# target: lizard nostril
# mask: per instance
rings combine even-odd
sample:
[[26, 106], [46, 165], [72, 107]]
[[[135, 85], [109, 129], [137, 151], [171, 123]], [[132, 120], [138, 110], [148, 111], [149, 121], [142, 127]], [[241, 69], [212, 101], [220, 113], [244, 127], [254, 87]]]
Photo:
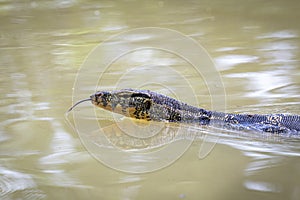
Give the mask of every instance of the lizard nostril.
[[97, 98], [96, 99], [96, 95], [91, 95], [90, 98], [93, 104], [95, 103]]

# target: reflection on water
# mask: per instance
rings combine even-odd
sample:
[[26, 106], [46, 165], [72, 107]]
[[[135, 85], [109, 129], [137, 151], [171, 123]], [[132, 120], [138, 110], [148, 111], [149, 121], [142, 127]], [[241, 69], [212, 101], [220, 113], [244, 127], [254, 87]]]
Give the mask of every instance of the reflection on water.
[[255, 38], [260, 39], [288, 39], [297, 38], [299, 37], [297, 33], [295, 31], [287, 30], [282, 30], [280, 31], [279, 31], [268, 33], [261, 35], [260, 35]]
[[[170, 166], [157, 172], [137, 175], [121, 173], [104, 166], [93, 159], [83, 147], [78, 136], [65, 122], [63, 115], [71, 103], [72, 89], [77, 70], [93, 47], [113, 34], [134, 28], [149, 26], [158, 26], [177, 30], [191, 37], [202, 44], [212, 56], [222, 77], [226, 89], [229, 111], [243, 113], [300, 113], [299, 38], [299, 5], [298, 1], [246, 2], [231, 0], [225, 4], [221, 1], [138, 1], [91, 1], [87, 3], [79, 1], [23, 1], [17, 2], [8, 0], [1, 3], [0, 10], [1, 29], [0, 34], [0, 113], [0, 199], [109, 199], [151, 199], [155, 198], [174, 199], [231, 199], [235, 198], [252, 199], [260, 199], [262, 194], [265, 199], [299, 199], [300, 194], [299, 169], [299, 138], [267, 135], [260, 136], [222, 131], [198, 130], [199, 135], [184, 155]], [[166, 66], [176, 70], [187, 77], [196, 93], [200, 106], [209, 108], [211, 103], [205, 81], [197, 79], [195, 73], [183, 62], [178, 62], [171, 56], [161, 56], [163, 52], [148, 50], [136, 52], [116, 61], [116, 71], [108, 71], [105, 78], [105, 88], [115, 88], [117, 80], [115, 78], [127, 73], [119, 86], [131, 86], [136, 84], [135, 76], [143, 77], [146, 73], [148, 79], [157, 80], [163, 78], [165, 84], [174, 91], [181, 91], [179, 98], [187, 98], [179, 81], [173, 76], [166, 76]], [[198, 161], [197, 156], [203, 140], [203, 134], [211, 135], [207, 142], [215, 136], [219, 136], [218, 143], [207, 157]], [[145, 34], [126, 39], [134, 42], [140, 42], [152, 36]], [[137, 167], [145, 157], [141, 156], [127, 162], [135, 163]], [[159, 145], [173, 141], [167, 136], [164, 140], [156, 141]], [[84, 112], [82, 117], [90, 118]], [[107, 120], [107, 113], [101, 116]], [[94, 88], [85, 88], [92, 92]]]
[[[3, 168], [0, 168], [1, 179], [0, 180], [1, 196], [5, 198], [6, 197], [11, 196], [12, 198], [16, 198], [21, 197], [19, 198], [34, 199], [42, 199], [46, 197], [46, 196], [41, 190], [37, 189], [37, 185], [30, 174], [27, 174]], [[14, 197], [9, 194], [12, 194], [15, 193]]]
[[[299, 140], [299, 135], [294, 139], [288, 137], [286, 138], [282, 137], [272, 135], [263, 135], [259, 137], [255, 136], [250, 141], [248, 135], [243, 135], [244, 139], [238, 138], [240, 137], [234, 138], [230, 137], [230, 139], [223, 137], [219, 141], [220, 143], [224, 143], [241, 150], [245, 156], [249, 157], [252, 159], [245, 168], [244, 171], [245, 178], [244, 183], [245, 188], [249, 190], [261, 192], [265, 192], [278, 193], [285, 191], [287, 189], [285, 184], [281, 182], [273, 181], [277, 178], [270, 178], [269, 176], [273, 177], [277, 170], [280, 169], [280, 173], [285, 173], [285, 171], [291, 173], [299, 173], [295, 170], [289, 171], [288, 167], [286, 163], [290, 161], [293, 162], [298, 160], [300, 155]], [[285, 175], [288, 180], [289, 178], [293, 182], [293, 175]], [[299, 193], [299, 187], [295, 185], [295, 192]], [[268, 177], [268, 178], [260, 178], [264, 176]]]
[[[255, 61], [259, 58], [255, 56], [245, 55], [225, 55], [217, 58], [215, 58], [216, 65], [219, 69], [220, 70], [228, 70], [236, 66], [237, 65], [247, 63], [258, 63]], [[228, 49], [231, 50], [231, 48]], [[226, 50], [228, 50], [227, 48]]]
[[281, 191], [281, 188], [277, 185], [272, 183], [260, 182], [248, 181], [246, 182], [245, 183], [245, 187], [248, 189], [256, 191], [267, 192], [274, 192], [276, 193]]
[[250, 91], [244, 95], [247, 97], [254, 98], [260, 98], [262, 102], [270, 102], [270, 98], [297, 98], [299, 97], [299, 93], [293, 89], [288, 88], [298, 87], [293, 85], [293, 80], [288, 76], [282, 76], [282, 74], [286, 74], [290, 70], [286, 69], [285, 70], [278, 68], [280, 69], [275, 70], [271, 72], [267, 71], [255, 72], [250, 72], [246, 74], [242, 73], [230, 74], [229, 77], [240, 78], [248, 79], [250, 84], [245, 87]]

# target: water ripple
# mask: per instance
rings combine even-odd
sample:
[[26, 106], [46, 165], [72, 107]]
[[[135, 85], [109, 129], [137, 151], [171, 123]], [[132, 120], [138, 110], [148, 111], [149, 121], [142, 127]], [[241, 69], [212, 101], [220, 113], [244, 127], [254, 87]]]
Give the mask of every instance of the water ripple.
[[278, 184], [274, 183], [267, 182], [253, 181], [246, 181], [244, 184], [244, 185], [247, 189], [252, 190], [264, 192], [279, 192], [281, 191], [281, 187]]
[[31, 175], [11, 170], [0, 167], [0, 172], [1, 176], [0, 183], [0, 196], [4, 198], [5, 199], [11, 199], [13, 193], [18, 191], [22, 193], [22, 197], [26, 199], [41, 199], [45, 198], [45, 194], [41, 191], [35, 188], [37, 187], [37, 186]]
[[220, 70], [222, 71], [230, 69], [237, 65], [242, 64], [249, 63], [253, 63], [258, 61], [258, 57], [257, 56], [247, 55], [237, 55], [231, 54], [233, 55], [226, 55], [215, 58], [216, 67]]
[[298, 38], [298, 36], [294, 31], [288, 30], [283, 30], [281, 31], [273, 32], [257, 36], [256, 38], [259, 39], [268, 39], [272, 38], [273, 39], [283, 39]]

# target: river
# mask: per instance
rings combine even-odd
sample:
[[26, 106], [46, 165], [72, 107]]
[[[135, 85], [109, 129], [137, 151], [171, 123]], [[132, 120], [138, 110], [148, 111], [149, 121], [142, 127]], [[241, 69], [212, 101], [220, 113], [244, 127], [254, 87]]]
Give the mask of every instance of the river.
[[[66, 116], [66, 112], [76, 100], [87, 98], [98, 89], [140, 88], [153, 90], [177, 98], [190, 104], [208, 109], [238, 113], [281, 113], [300, 114], [300, 46], [299, 1], [241, 1], [237, 0], [189, 1], [82, 1], [78, 0], [50, 1], [17, 1], [8, 0], [0, 2], [0, 80], [1, 84], [0, 91], [0, 199], [212, 199], [287, 199], [296, 200], [300, 198], [300, 137], [197, 128], [179, 127], [163, 123], [153, 124], [140, 124], [94, 107], [88, 102], [80, 104], [73, 112]], [[114, 140], [124, 133], [139, 139], [152, 137], [159, 132], [154, 147], [144, 142], [127, 139]]]

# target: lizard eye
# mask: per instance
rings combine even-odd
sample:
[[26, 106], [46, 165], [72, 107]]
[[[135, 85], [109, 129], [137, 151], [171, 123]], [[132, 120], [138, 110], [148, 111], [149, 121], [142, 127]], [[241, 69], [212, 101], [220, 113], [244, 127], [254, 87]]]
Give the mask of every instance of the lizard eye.
[[151, 102], [152, 101], [148, 100], [144, 102], [145, 106], [146, 109], [149, 110], [151, 106]]

